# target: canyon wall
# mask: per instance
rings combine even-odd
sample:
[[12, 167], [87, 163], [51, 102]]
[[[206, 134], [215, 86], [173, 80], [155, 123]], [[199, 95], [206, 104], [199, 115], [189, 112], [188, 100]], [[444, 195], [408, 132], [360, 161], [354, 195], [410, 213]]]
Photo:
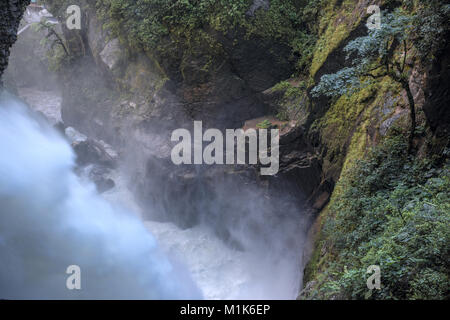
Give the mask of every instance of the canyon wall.
[[[262, 211], [277, 212], [282, 205], [288, 208], [284, 212], [292, 211], [292, 203], [305, 208], [309, 217], [311, 204], [320, 209], [326, 202], [326, 188], [329, 195], [329, 185], [320, 185], [321, 165], [306, 140], [304, 129], [285, 118], [282, 122], [280, 171], [277, 177], [260, 177], [258, 167], [246, 166], [222, 166], [212, 167], [174, 166], [170, 158], [170, 133], [177, 128], [191, 128], [194, 120], [202, 120], [204, 128], [232, 128], [253, 127], [267, 117], [275, 118], [276, 111], [271, 102], [277, 94], [270, 93], [270, 88], [290, 76], [295, 68], [295, 59], [286, 59], [290, 54], [290, 49], [286, 43], [273, 37], [254, 35], [248, 36], [244, 27], [225, 33], [212, 29], [205, 30], [204, 39], [210, 39], [211, 43], [199, 42], [193, 38], [195, 47], [190, 47], [186, 39], [171, 43], [163, 38], [164, 47], [153, 51], [132, 47], [124, 34], [113, 33], [110, 26], [110, 18], [101, 17], [101, 11], [96, 9], [93, 1], [81, 1], [82, 15], [82, 30], [68, 30], [63, 23], [62, 29], [70, 55], [60, 61], [59, 73], [63, 87], [62, 115], [65, 126], [72, 126], [89, 135], [103, 139], [118, 148], [137, 171], [130, 173], [137, 178], [133, 187], [144, 205], [149, 204], [156, 205], [161, 213], [152, 218], [176, 221], [181, 227], [190, 227], [205, 219], [217, 227], [217, 232], [227, 238], [229, 232], [222, 230], [225, 221], [246, 215], [247, 206], [242, 206], [240, 200], [227, 203], [234, 190], [236, 199], [243, 199], [245, 191], [236, 189], [235, 185], [244, 185], [261, 190], [260, 199], [264, 200]], [[54, 16], [64, 17], [65, 1], [47, 1]], [[201, 212], [218, 212], [226, 208], [231, 214], [214, 217], [204, 216]], [[252, 19], [252, 13], [248, 12], [247, 19]], [[260, 7], [260, 13], [268, 8]]]
[[[10, 52], [10, 48], [17, 39], [17, 35], [19, 25], [24, 11], [26, 7], [30, 2], [30, 0], [9, 0], [3, 2], [0, 6], [0, 78], [5, 70], [8, 64], [8, 60]], [[0, 80], [0, 86], [3, 84]]]
[[[338, 264], [340, 279], [348, 274], [338, 257], [343, 250], [337, 249], [323, 226], [335, 221], [339, 210], [333, 209], [348, 188], [345, 182], [359, 163], [370, 155], [370, 151], [394, 136], [401, 137], [409, 131], [408, 97], [400, 85], [387, 76], [355, 92], [332, 99], [325, 96], [313, 97], [311, 91], [324, 75], [334, 73], [349, 65], [343, 48], [352, 40], [367, 34], [367, 7], [374, 4], [389, 12], [400, 8], [409, 15], [417, 14], [420, 3], [403, 4], [398, 1], [339, 0], [331, 1], [310, 1], [310, 7], [296, 1], [251, 1], [234, 22], [234, 13], [224, 14], [226, 8], [207, 17], [189, 16], [193, 8], [181, 8], [174, 23], [160, 34], [140, 20], [132, 18], [126, 6], [116, 2], [83, 0], [69, 2], [82, 8], [82, 30], [69, 30], [61, 25], [68, 54], [55, 61], [63, 88], [63, 119], [65, 124], [114, 145], [122, 154], [135, 167], [135, 190], [142, 202], [156, 203], [165, 214], [160, 219], [175, 219], [182, 227], [188, 227], [203, 219], [199, 214], [205, 207], [226, 206], [218, 200], [225, 190], [215, 187], [218, 178], [225, 182], [221, 186], [252, 184], [264, 187], [265, 206], [268, 211], [281, 212], [275, 199], [286, 196], [306, 206], [300, 215], [310, 214], [315, 220], [309, 232], [309, 246], [305, 255], [311, 259], [305, 270], [305, 289], [299, 298], [349, 298], [340, 291], [325, 287], [335, 280], [329, 273]], [[274, 178], [261, 177], [254, 167], [211, 168], [196, 170], [191, 167], [173, 167], [170, 160], [170, 132], [176, 128], [191, 128], [193, 120], [202, 120], [205, 127], [226, 128], [253, 127], [266, 118], [283, 128], [280, 144], [280, 173]], [[444, 159], [449, 136], [448, 43], [446, 30], [432, 60], [421, 61], [415, 48], [408, 50], [408, 80], [416, 105], [419, 131], [414, 140], [414, 158], [425, 159], [436, 157]], [[48, 0], [49, 10], [63, 22], [68, 1]], [[311, 16], [312, 21], [299, 25], [287, 23], [289, 12], [298, 12]], [[300, 28], [309, 29], [312, 40], [306, 35], [298, 36], [298, 42], [284, 39], [285, 34], [294, 34]], [[200, 207], [191, 205], [196, 198], [211, 199]], [[236, 205], [231, 207], [236, 214], [226, 220], [246, 213]], [[137, 7], [132, 14], [150, 14]], [[227, 233], [219, 228], [223, 221], [216, 220], [218, 232]], [[311, 43], [310, 47], [301, 47], [302, 41]], [[156, 41], [147, 34], [158, 35]]]
[[[233, 180], [237, 176], [240, 182], [266, 184], [269, 198], [274, 199], [285, 193], [308, 205], [313, 215], [321, 212], [310, 230], [310, 247], [304, 255], [313, 257], [305, 271], [307, 290], [300, 296], [312, 298], [322, 282], [317, 280], [327, 271], [324, 261], [332, 260], [333, 252], [322, 233], [322, 225], [333, 218], [326, 206], [330, 200], [339, 199], [335, 187], [358, 162], [367, 156], [371, 148], [383, 142], [392, 130], [408, 131], [408, 101], [405, 93], [398, 83], [386, 77], [352, 94], [333, 99], [324, 96], [312, 97], [310, 92], [323, 75], [337, 72], [348, 65], [344, 48], [351, 40], [367, 34], [367, 7], [374, 4], [389, 12], [403, 5], [396, 1], [319, 1], [306, 11], [313, 21], [306, 26], [317, 37], [308, 61], [306, 50], [292, 54], [292, 45], [277, 33], [289, 34], [299, 27], [293, 24], [271, 26], [279, 13], [286, 14], [284, 4], [273, 1], [268, 4], [254, 7], [245, 13], [243, 20], [229, 26], [217, 25], [205, 18], [204, 24], [188, 30], [174, 23], [160, 38], [157, 46], [151, 46], [132, 33], [141, 24], [129, 20], [126, 9], [94, 10], [93, 1], [83, 1], [83, 28], [79, 31], [63, 30], [72, 54], [71, 61], [62, 68], [66, 86], [63, 113], [65, 123], [112, 141], [108, 142], [126, 145], [133, 139], [144, 149], [142, 179], [137, 179], [137, 192], [144, 202], [164, 199], [160, 205], [187, 226], [197, 221], [200, 208], [190, 206], [194, 197], [202, 195], [216, 205], [216, 195], [224, 192], [215, 189], [213, 176]], [[249, 167], [244, 170], [208, 171], [202, 174], [190, 168], [173, 168], [169, 161], [168, 135], [173, 128], [190, 127], [193, 120], [203, 120], [206, 126], [221, 128], [249, 127], [254, 118], [279, 120], [287, 129], [281, 136], [280, 173], [274, 178], [262, 178]], [[448, 68], [445, 64], [446, 47], [444, 42], [433, 62], [419, 62], [408, 70], [409, 82], [416, 104], [419, 125], [431, 129], [416, 137], [413, 143], [419, 154], [427, 155], [443, 148], [448, 140]], [[172, 181], [162, 191], [149, 178]], [[50, 1], [53, 11], [60, 12], [64, 7], [64, 1]], [[123, 32], [118, 21], [126, 22], [130, 33]], [[416, 51], [410, 51], [408, 60], [418, 61]], [[306, 67], [299, 69], [295, 61], [304, 59]], [[220, 9], [215, 19], [224, 22]], [[190, 11], [179, 11], [180, 20]], [[295, 4], [287, 10], [302, 9]], [[276, 210], [268, 200], [269, 211]], [[412, 14], [416, 9], [403, 8]], [[177, 201], [169, 195], [176, 194]], [[107, 0], [103, 5], [109, 9]], [[199, 185], [198, 176], [203, 176]]]

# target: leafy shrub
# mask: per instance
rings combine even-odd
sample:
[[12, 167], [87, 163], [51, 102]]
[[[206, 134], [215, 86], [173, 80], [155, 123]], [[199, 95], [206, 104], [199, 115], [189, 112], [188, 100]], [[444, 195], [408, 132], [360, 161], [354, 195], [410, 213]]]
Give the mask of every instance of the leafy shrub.
[[[448, 162], [442, 166], [435, 160], [411, 158], [406, 151], [407, 147], [401, 138], [392, 138], [373, 150], [366, 160], [361, 161], [342, 178], [340, 187], [341, 192], [336, 196], [329, 209], [332, 216], [325, 225], [325, 236], [328, 242], [333, 244], [332, 251], [334, 255], [327, 272], [329, 276], [322, 284], [320, 289], [323, 295], [359, 299], [369, 298], [376, 299], [449, 299], [450, 280], [448, 266], [450, 255], [450, 167]], [[366, 286], [366, 268], [371, 265], [379, 265], [381, 269], [381, 290], [368, 290]], [[330, 292], [329, 287], [335, 288]]]
[[446, 1], [438, 0], [421, 0], [417, 15], [415, 17], [413, 34], [414, 36], [414, 43], [422, 60], [433, 59], [434, 55], [443, 47], [442, 44], [446, 42], [450, 31], [450, 4], [446, 3]]
[[318, 13], [321, 0], [271, 0], [268, 10], [257, 10], [254, 17], [249, 17], [247, 13], [253, 1], [249, 0], [138, 0], [134, 1], [120, 0], [97, 0], [96, 5], [99, 15], [112, 32], [127, 42], [130, 47], [148, 50], [164, 50], [164, 39], [169, 40], [172, 45], [190, 47], [202, 45], [206, 40], [210, 47], [218, 46], [215, 42], [211, 40], [211, 31], [216, 31], [224, 33], [240, 28], [245, 31], [247, 37], [254, 35], [267, 38], [276, 39], [291, 46], [293, 57], [298, 57], [298, 63], [299, 69], [306, 67], [312, 56], [312, 51], [315, 41], [312, 27], [316, 25], [310, 21]]
[[266, 129], [271, 127], [272, 125], [272, 123], [267, 119], [264, 120], [256, 125], [257, 128], [262, 129]]

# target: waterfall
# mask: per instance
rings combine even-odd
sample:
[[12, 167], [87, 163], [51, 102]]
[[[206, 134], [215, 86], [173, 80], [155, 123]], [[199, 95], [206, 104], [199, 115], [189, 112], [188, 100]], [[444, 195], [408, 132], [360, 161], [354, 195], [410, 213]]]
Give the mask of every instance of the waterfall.
[[[62, 136], [45, 122], [36, 117], [20, 102], [9, 94], [2, 93], [0, 99], [0, 298], [5, 299], [122, 299], [201, 299], [201, 295], [186, 271], [171, 262], [159, 247], [157, 242], [137, 216], [115, 206], [98, 195], [93, 185], [84, 183], [73, 173], [75, 157], [70, 146]], [[65, 284], [69, 275], [65, 270], [71, 265], [78, 265], [81, 271], [81, 290], [69, 290]]]

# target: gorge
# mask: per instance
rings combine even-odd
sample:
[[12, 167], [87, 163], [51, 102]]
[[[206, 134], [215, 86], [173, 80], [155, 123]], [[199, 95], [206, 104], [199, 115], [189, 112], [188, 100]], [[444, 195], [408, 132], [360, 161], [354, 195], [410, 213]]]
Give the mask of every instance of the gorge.
[[[254, 0], [207, 1], [41, 0], [53, 23], [39, 23], [32, 18], [34, 8], [28, 8], [21, 26], [31, 21], [26, 31], [18, 26], [27, 1], [10, 1], [2, 6], [1, 16], [15, 12], [2, 26], [1, 73], [6, 90], [26, 101], [28, 108], [7, 93], [2, 93], [0, 147], [5, 152], [0, 163], [0, 201], [1, 205], [0, 256], [5, 262], [0, 270], [0, 298], [93, 298], [322, 299], [448, 298], [449, 206], [448, 144], [449, 140], [448, 43], [448, 4], [444, 1], [338, 1]], [[357, 89], [331, 97], [326, 94], [311, 94], [321, 81], [351, 67], [345, 48], [351, 42], [371, 35], [365, 24], [371, 4], [411, 22], [404, 42], [410, 47], [406, 50], [393, 45], [392, 55], [403, 62], [404, 76], [412, 93], [418, 120], [411, 152], [407, 150], [409, 127], [408, 95], [400, 84], [387, 75], [370, 82], [362, 76]], [[260, 132], [279, 130], [279, 161], [270, 162], [279, 166], [274, 175], [263, 175], [264, 166], [249, 160], [231, 164], [173, 163], [171, 133], [182, 128], [193, 134], [200, 120], [204, 130]], [[75, 293], [65, 289], [65, 264], [78, 264], [86, 278], [85, 289]], [[365, 271], [371, 265], [381, 265], [384, 286], [378, 291], [367, 290]], [[69, 4], [81, 7], [81, 29], [68, 29], [65, 23]], [[18, 29], [24, 30], [8, 54]], [[332, 78], [331, 86], [340, 86], [341, 78]], [[192, 142], [193, 152], [200, 146]]]

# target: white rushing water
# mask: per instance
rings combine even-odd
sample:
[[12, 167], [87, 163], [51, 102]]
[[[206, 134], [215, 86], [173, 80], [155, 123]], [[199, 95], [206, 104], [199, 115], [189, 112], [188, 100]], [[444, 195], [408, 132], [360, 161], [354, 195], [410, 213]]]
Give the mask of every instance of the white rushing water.
[[[119, 168], [111, 173], [116, 186], [99, 197], [91, 183], [84, 183], [72, 173], [74, 158], [69, 146], [54, 130], [29, 118], [19, 103], [3, 98], [0, 113], [0, 150], [9, 150], [0, 160], [0, 260], [9, 262], [0, 266], [0, 298], [194, 298], [203, 297], [209, 299], [294, 299], [300, 285], [300, 261], [295, 261], [298, 252], [291, 252], [294, 258], [284, 256], [284, 251], [268, 252], [263, 248], [259, 250], [239, 251], [228, 246], [208, 227], [201, 225], [184, 230], [169, 222], [141, 221], [142, 213], [127, 186], [127, 180]], [[21, 90], [34, 109], [41, 111], [53, 122], [61, 116], [58, 97], [49, 92], [39, 92], [35, 95], [33, 90]], [[65, 289], [65, 266], [76, 263], [81, 266], [85, 286], [79, 293]], [[95, 286], [87, 285], [93, 281]]]
[[[0, 298], [13, 299], [57, 298], [162, 299], [197, 298], [202, 297], [186, 273], [171, 263], [159, 248], [156, 241], [137, 217], [108, 203], [97, 194], [92, 184], [83, 185], [73, 172], [74, 155], [68, 143], [55, 130], [31, 117], [25, 106], [10, 96], [2, 93], [0, 102]], [[71, 264], [81, 267], [81, 290], [69, 290], [66, 286], [66, 270]]]
[[[180, 266], [180, 268], [186, 268], [206, 299], [295, 299], [300, 281], [300, 267], [296, 264], [276, 263], [271, 259], [266, 262], [258, 252], [245, 252], [236, 250], [228, 246], [207, 227], [202, 225], [183, 230], [169, 222], [163, 223], [151, 221], [145, 221], [146, 226], [156, 238], [160, 246], [173, 263]], [[141, 209], [135, 202], [132, 194], [127, 187], [127, 180], [117, 170], [111, 177], [116, 183], [115, 187], [103, 194], [103, 197], [116, 206], [125, 208], [141, 216]]]
[[[246, 244], [246, 252], [229, 247], [211, 228], [201, 224], [185, 230], [170, 222], [143, 221], [152, 208], [142, 208], [137, 205], [128, 186], [127, 170], [116, 169], [110, 173], [115, 183], [114, 188], [100, 195], [86, 176], [78, 177], [74, 172], [75, 156], [67, 141], [50, 126], [61, 122], [61, 94], [57, 91], [43, 91], [37, 82], [34, 88], [17, 87], [17, 93], [31, 108], [47, 118], [48, 123], [37, 117], [31, 117], [25, 106], [12, 96], [0, 94], [0, 299], [45, 298], [74, 299], [94, 298], [125, 299], [293, 299], [297, 295], [301, 280], [301, 249], [302, 234], [297, 227], [300, 221], [292, 220], [266, 219], [258, 215], [261, 207], [256, 195], [247, 199], [229, 199], [245, 204], [249, 220], [255, 220], [262, 231], [262, 239], [245, 229], [250, 225], [238, 223], [229, 230]], [[67, 290], [66, 285], [66, 268], [70, 265], [79, 265], [81, 269], [81, 290]], [[29, 32], [29, 23], [39, 20], [46, 12], [36, 14], [30, 11], [24, 17], [26, 25], [20, 32]], [[87, 139], [83, 135], [70, 128], [65, 134], [71, 139]], [[160, 137], [155, 135], [154, 139], [144, 138], [155, 144]], [[19, 53], [13, 46], [11, 57]], [[38, 81], [47, 81], [43, 74]], [[17, 77], [27, 76], [10, 73]]]

